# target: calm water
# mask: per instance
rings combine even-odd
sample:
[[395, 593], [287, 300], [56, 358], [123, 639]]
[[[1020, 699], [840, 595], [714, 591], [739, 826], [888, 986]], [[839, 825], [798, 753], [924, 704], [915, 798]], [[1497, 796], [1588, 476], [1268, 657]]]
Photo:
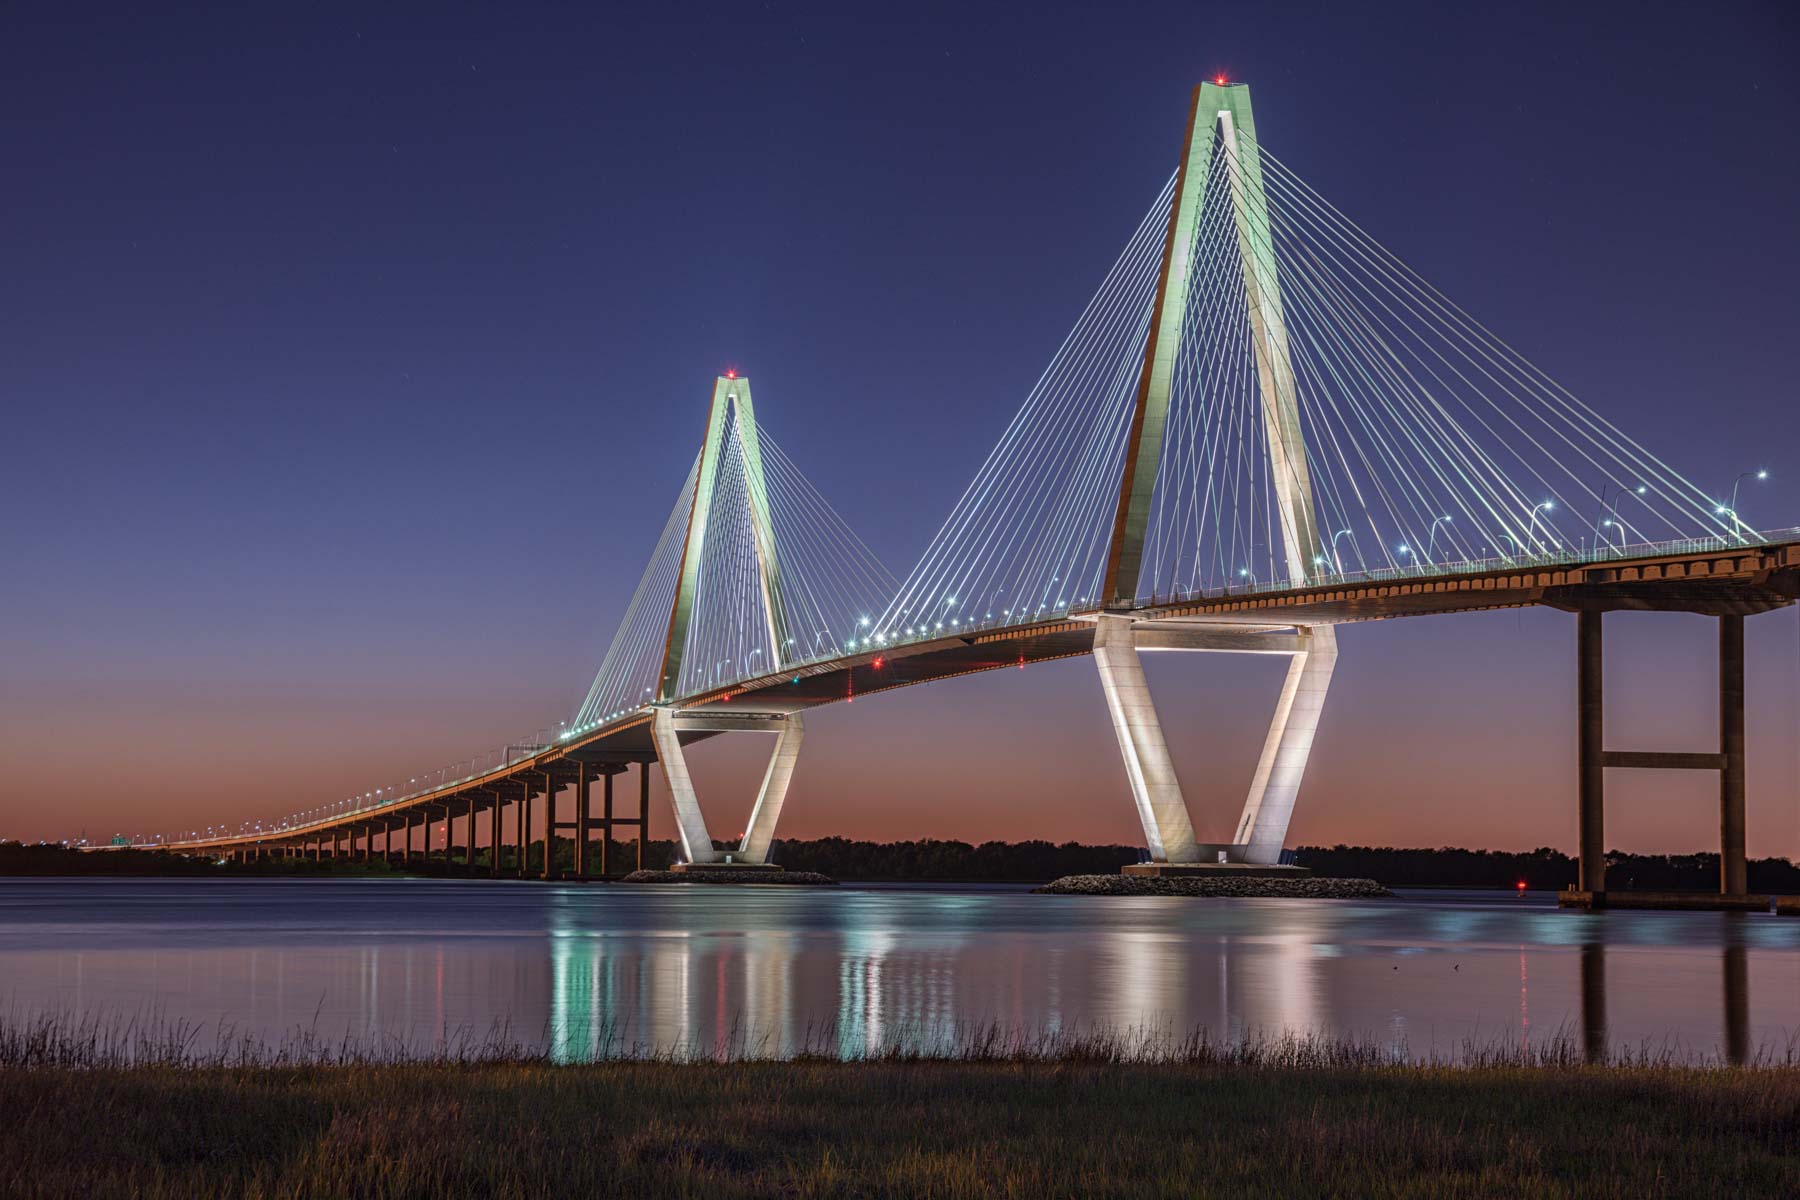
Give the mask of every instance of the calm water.
[[794, 890], [411, 881], [0, 880], [0, 1005], [13, 1013], [157, 1014], [280, 1040], [306, 1029], [330, 1038], [397, 1039], [422, 1049], [499, 1027], [566, 1057], [584, 1057], [606, 1038], [638, 1046], [703, 1052], [737, 1035], [773, 1052], [805, 1042], [854, 1054], [900, 1041], [932, 1041], [976, 1021], [1035, 1031], [1144, 1026], [1184, 1033], [1198, 1026], [1231, 1038], [1293, 1029], [1373, 1037], [1421, 1052], [1452, 1052], [1465, 1036], [1542, 1043], [1560, 1033], [1588, 1044], [1676, 1046], [1687, 1052], [1736, 1056], [1762, 1046], [1784, 1051], [1800, 1024], [1800, 920], [1677, 913], [1562, 914], [1546, 896], [1415, 893], [1387, 902], [1223, 901], [1034, 896], [1016, 888], [855, 887]]

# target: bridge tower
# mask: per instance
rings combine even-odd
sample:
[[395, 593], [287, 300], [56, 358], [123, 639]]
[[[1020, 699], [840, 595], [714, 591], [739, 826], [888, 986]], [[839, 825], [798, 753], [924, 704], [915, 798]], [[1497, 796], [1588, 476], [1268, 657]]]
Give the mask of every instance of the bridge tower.
[[730, 372], [716, 379], [701, 457], [689, 508], [687, 531], [666, 643], [658, 699], [664, 703], [676, 695], [685, 658], [687, 640], [697, 594], [708, 523], [722, 458], [735, 451], [740, 455], [752, 528], [771, 663], [780, 661], [788, 626], [780, 588], [780, 572], [749, 380]]
[[[739, 455], [761, 595], [768, 662], [780, 667], [789, 641], [789, 623], [781, 585], [780, 559], [773, 525], [749, 379], [730, 371], [716, 379], [688, 514], [687, 529], [670, 617], [656, 704], [652, 712], [652, 738], [669, 790], [685, 862], [704, 865], [725, 859], [735, 865], [765, 864], [803, 735], [803, 723], [799, 713], [684, 714], [672, 703], [679, 692], [689, 633], [701, 582], [701, 567], [720, 468], [727, 455]], [[682, 750], [682, 733], [695, 736], [728, 731], [775, 732], [778, 739], [739, 849], [723, 855], [714, 849]]]
[[[1248, 86], [1208, 81], [1193, 90], [1132, 417], [1102, 592], [1107, 607], [1097, 619], [1095, 659], [1153, 860], [1175, 864], [1225, 860], [1270, 865], [1278, 860], [1336, 660], [1335, 630], [1327, 625], [1292, 629], [1291, 634], [1273, 640], [1265, 627], [1154, 628], [1134, 618], [1144, 548], [1160, 468], [1171, 390], [1186, 321], [1196, 238], [1214, 156], [1223, 155], [1240, 263], [1243, 300], [1254, 351], [1273, 487], [1290, 581], [1303, 583], [1322, 554], [1260, 159]], [[1291, 654], [1289, 669], [1233, 842], [1225, 846], [1198, 844], [1138, 655], [1148, 633], [1155, 633], [1154, 649], [1234, 650], [1233, 635], [1242, 635], [1242, 652]]]

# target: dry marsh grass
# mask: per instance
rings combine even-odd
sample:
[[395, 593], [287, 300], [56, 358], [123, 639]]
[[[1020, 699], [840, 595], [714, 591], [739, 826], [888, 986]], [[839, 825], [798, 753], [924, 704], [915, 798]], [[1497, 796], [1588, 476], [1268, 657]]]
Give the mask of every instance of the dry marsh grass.
[[1393, 1048], [1354, 1041], [1291, 1038], [1239, 1044], [1118, 1034], [1055, 1036], [972, 1030], [954, 1054], [902, 1051], [847, 1062], [815, 1053], [778, 1061], [726, 1054], [559, 1065], [494, 1035], [418, 1059], [393, 1047], [219, 1039], [203, 1048], [190, 1029], [46, 1020], [0, 1027], [0, 1197], [368, 1196], [1015, 1197], [1283, 1196], [1510, 1197], [1792, 1196], [1800, 1193], [1800, 1073], [1788, 1053], [1741, 1068], [1654, 1051], [1587, 1066], [1566, 1039], [1539, 1052], [1467, 1046], [1443, 1062], [1397, 1062]]

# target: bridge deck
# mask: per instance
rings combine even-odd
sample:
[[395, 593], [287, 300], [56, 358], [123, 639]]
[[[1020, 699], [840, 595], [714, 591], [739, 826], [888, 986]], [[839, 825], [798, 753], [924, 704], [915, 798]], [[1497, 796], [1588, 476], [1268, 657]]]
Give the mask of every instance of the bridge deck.
[[[1174, 599], [1136, 610], [1137, 615], [1164, 623], [1276, 627], [1342, 623], [1543, 604], [1572, 611], [1626, 609], [1748, 615], [1790, 605], [1800, 596], [1800, 537], [1794, 539], [1749, 546], [1662, 553], [1605, 560], [1407, 577], [1342, 580], [1298, 588]], [[685, 712], [785, 714], [858, 699], [900, 687], [1091, 653], [1095, 612], [1026, 624], [973, 630], [830, 660], [691, 697], [680, 704]], [[569, 784], [582, 771], [592, 777], [655, 760], [647, 714], [638, 713], [488, 772], [374, 807], [279, 831], [169, 843], [171, 849], [206, 851], [291, 844], [353, 830], [394, 826], [425, 811], [476, 812]], [[685, 742], [715, 735], [697, 731], [682, 734]]]

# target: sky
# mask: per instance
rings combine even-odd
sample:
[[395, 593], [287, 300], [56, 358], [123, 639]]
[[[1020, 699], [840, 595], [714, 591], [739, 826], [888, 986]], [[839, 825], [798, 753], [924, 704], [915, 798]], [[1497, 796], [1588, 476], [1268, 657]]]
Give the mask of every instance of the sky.
[[[0, 25], [0, 838], [108, 837], [281, 815], [469, 756], [569, 716], [582, 698], [700, 440], [713, 377], [729, 366], [753, 378], [759, 419], [897, 576], [905, 574], [981, 462], [1176, 161], [1191, 85], [1219, 73], [1251, 85], [1260, 139], [1346, 213], [1559, 381], [1703, 487], [1724, 491], [1747, 468], [1739, 510], [1759, 528], [1800, 525], [1796, 192], [1800, 189], [1800, 16], [1790, 4], [1209, 4], [303, 6], [299, 8], [7, 5]], [[1574, 848], [1574, 616], [1527, 610], [1350, 626], [1289, 842]], [[1080, 659], [918, 688], [811, 716], [783, 835], [1142, 840], [1091, 661]], [[1258, 754], [1281, 667], [1253, 657], [1158, 655], [1148, 665], [1201, 839], [1228, 839]], [[1609, 741], [1616, 747], [1705, 750], [1716, 736], [1713, 629], [1702, 617], [1623, 615], [1608, 618]], [[1749, 621], [1750, 853], [1800, 853], [1800, 639], [1793, 609]], [[1610, 772], [1609, 842], [1635, 852], [1717, 849], [1718, 808], [1710, 773]], [[722, 737], [691, 753], [715, 835], [741, 827], [768, 742]]]

